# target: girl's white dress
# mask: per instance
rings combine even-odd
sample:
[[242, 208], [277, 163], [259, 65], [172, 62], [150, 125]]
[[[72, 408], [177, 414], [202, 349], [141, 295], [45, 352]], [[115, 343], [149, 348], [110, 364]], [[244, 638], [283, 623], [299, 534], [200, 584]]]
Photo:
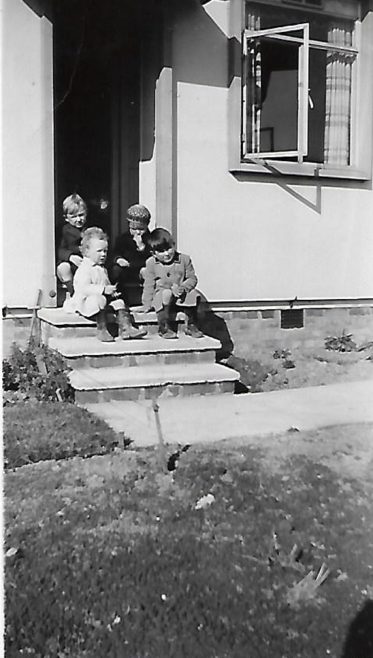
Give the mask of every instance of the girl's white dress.
[[110, 285], [110, 281], [105, 267], [95, 264], [88, 257], [84, 257], [75, 274], [73, 282], [74, 290], [74, 294], [70, 299], [66, 300], [63, 307], [65, 311], [72, 313], [75, 312], [89, 318], [97, 313], [106, 306], [107, 301], [104, 295], [104, 290], [106, 285]]

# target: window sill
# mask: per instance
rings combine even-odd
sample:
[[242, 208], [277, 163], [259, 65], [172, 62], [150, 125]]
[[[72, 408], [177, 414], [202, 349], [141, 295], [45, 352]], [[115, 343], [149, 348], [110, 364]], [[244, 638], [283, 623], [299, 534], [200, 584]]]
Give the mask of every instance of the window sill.
[[232, 173], [248, 173], [278, 176], [286, 175], [320, 179], [341, 179], [363, 181], [367, 181], [371, 179], [371, 175], [366, 172], [353, 167], [332, 167], [324, 166], [319, 164], [307, 163], [300, 164], [295, 162], [291, 162], [271, 160], [263, 160], [262, 163], [257, 160], [256, 162], [240, 162], [237, 166], [233, 166], [228, 169]]

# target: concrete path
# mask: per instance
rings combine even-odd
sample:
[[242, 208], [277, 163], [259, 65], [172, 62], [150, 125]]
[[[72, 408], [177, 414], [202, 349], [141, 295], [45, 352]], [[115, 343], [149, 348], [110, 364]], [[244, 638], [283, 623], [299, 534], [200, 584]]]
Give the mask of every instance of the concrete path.
[[[168, 443], [196, 443], [255, 436], [259, 437], [284, 432], [293, 427], [299, 430], [306, 430], [335, 425], [354, 423], [373, 422], [373, 380], [252, 394], [233, 395], [229, 394], [184, 398], [166, 398], [158, 400], [159, 408], [158, 416], [164, 440]], [[115, 402], [86, 405], [89, 409], [103, 417], [117, 430], [122, 431], [133, 440], [136, 446], [155, 445], [158, 441], [158, 437], [154, 411], [150, 400], [143, 402]]]

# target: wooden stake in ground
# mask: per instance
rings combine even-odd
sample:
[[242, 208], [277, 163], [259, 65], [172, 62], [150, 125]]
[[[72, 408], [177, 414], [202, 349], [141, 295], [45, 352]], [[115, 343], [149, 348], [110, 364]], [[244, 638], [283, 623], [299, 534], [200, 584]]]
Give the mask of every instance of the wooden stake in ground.
[[35, 304], [33, 307], [33, 311], [32, 315], [31, 324], [30, 328], [29, 341], [31, 341], [34, 332], [34, 328], [36, 324], [37, 320], [37, 311], [40, 307], [40, 303], [42, 294], [42, 290], [38, 289], [36, 297]]
[[168, 471], [167, 466], [167, 459], [166, 448], [162, 431], [159, 415], [159, 405], [154, 398], [152, 401], [152, 406], [154, 413], [155, 417], [155, 421], [158, 439], [158, 448], [159, 462], [161, 470], [166, 472]]

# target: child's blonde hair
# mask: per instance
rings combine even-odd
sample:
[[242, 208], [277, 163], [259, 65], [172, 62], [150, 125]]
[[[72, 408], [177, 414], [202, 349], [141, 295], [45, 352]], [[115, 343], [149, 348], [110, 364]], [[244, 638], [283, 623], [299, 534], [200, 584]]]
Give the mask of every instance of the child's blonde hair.
[[100, 227], [91, 227], [87, 229], [82, 233], [82, 238], [80, 246], [80, 251], [84, 256], [87, 251], [88, 247], [91, 241], [96, 238], [100, 240], [105, 240], [108, 244], [109, 240], [107, 235]]
[[78, 194], [74, 193], [75, 194], [70, 195], [64, 199], [62, 206], [63, 206], [63, 214], [65, 218], [69, 214], [73, 214], [81, 210], [87, 211], [87, 206], [85, 202], [82, 197]]

